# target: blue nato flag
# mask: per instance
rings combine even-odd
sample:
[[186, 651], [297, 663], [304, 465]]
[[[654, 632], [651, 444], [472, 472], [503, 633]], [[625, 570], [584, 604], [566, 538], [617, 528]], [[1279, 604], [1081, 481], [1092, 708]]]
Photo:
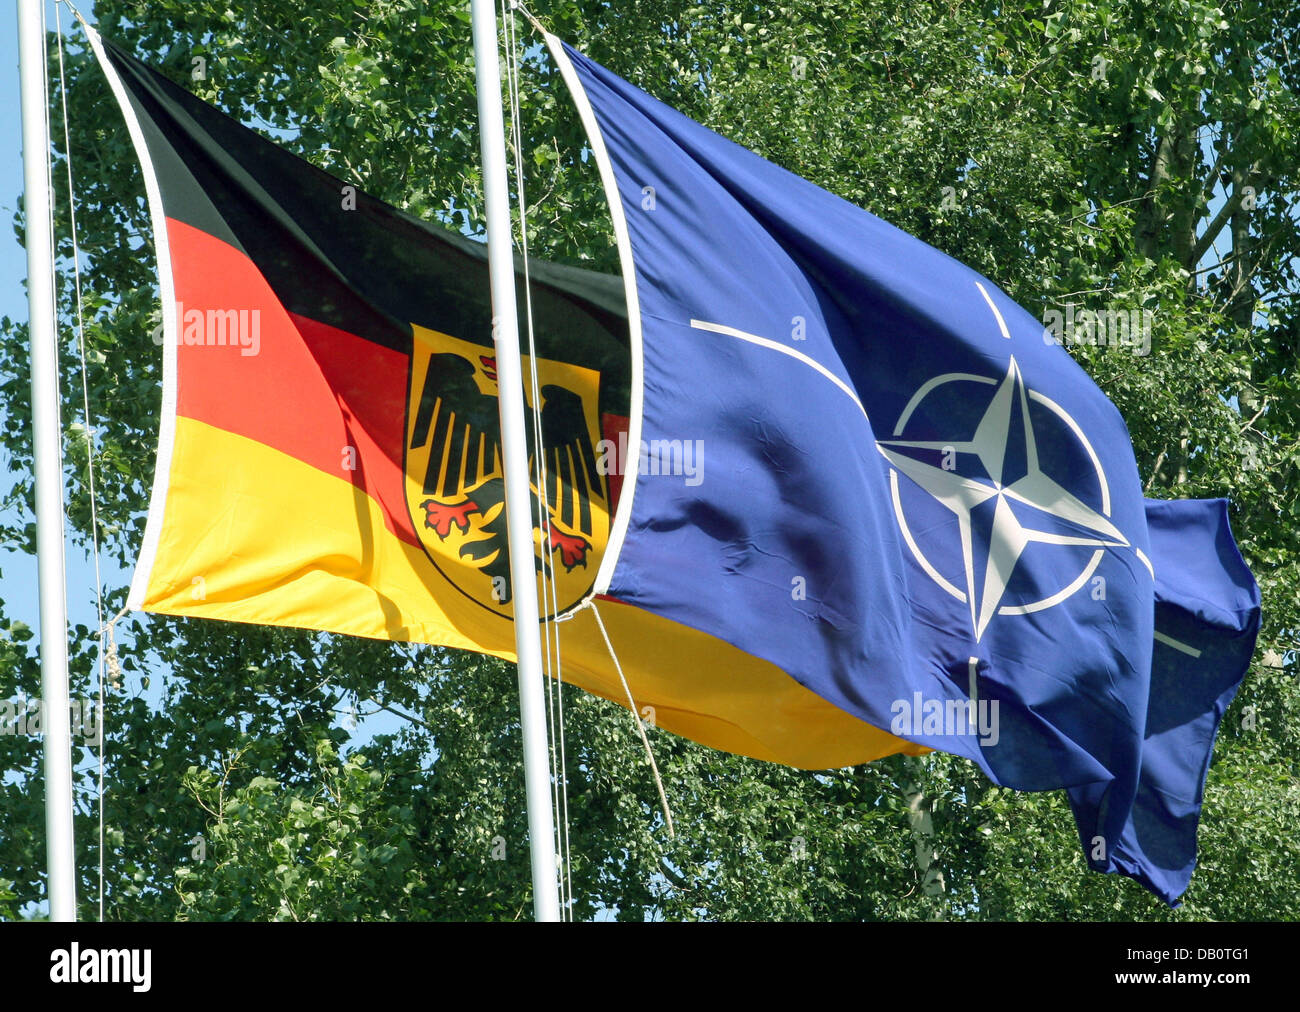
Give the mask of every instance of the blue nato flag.
[[1091, 867], [1130, 875], [1173, 904], [1190, 877], [1203, 786], [1218, 722], [1249, 662], [1259, 621], [1259, 593], [1231, 538], [1223, 503], [1148, 503], [1144, 498], [1128, 432], [1119, 412], [1043, 326], [984, 276], [908, 234], [697, 124], [562, 43], [550, 40], [580, 103], [589, 103], [595, 147], [617, 190], [613, 213], [626, 221], [625, 271], [632, 274], [641, 343], [638, 431], [644, 444], [693, 441], [701, 450], [696, 484], [639, 476], [608, 584], [609, 595], [724, 640], [770, 662], [816, 694], [860, 719], [908, 740], [971, 759], [1000, 785], [1026, 790], [1068, 788]]

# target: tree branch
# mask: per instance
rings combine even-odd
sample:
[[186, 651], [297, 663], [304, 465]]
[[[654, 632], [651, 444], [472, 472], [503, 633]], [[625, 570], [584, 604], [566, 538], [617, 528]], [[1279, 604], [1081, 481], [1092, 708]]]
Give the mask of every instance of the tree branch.
[[1187, 265], [1190, 270], [1209, 249], [1218, 235], [1223, 229], [1236, 211], [1240, 208], [1245, 195], [1243, 186], [1234, 186], [1234, 193], [1224, 204], [1206, 228], [1201, 238], [1196, 242], [1191, 254], [1191, 262]]

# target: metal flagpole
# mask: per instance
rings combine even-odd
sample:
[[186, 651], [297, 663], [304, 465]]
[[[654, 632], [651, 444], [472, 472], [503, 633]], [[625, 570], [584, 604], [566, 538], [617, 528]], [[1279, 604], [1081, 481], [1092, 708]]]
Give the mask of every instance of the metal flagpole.
[[556, 921], [560, 919], [544, 699], [539, 616], [534, 557], [532, 517], [509, 200], [508, 194], [495, 0], [472, 0], [472, 17], [494, 337], [499, 396], [512, 597], [514, 610], [535, 920]]
[[18, 0], [18, 22], [24, 180], [25, 239], [27, 254], [39, 594], [40, 611], [44, 761], [50, 917], [54, 922], [76, 920], [71, 744], [68, 683], [59, 379], [50, 223], [45, 36], [42, 14], [44, 0]]

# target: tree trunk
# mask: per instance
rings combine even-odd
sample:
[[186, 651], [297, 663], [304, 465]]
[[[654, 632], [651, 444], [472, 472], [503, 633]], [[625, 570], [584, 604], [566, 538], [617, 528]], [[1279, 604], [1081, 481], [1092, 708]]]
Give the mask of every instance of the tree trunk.
[[914, 842], [916, 867], [921, 881], [921, 889], [924, 896], [934, 899], [935, 905], [932, 919], [943, 919], [942, 907], [938, 898], [945, 893], [945, 883], [942, 871], [937, 862], [938, 858], [932, 816], [933, 801], [925, 792], [922, 785], [925, 771], [924, 765], [918, 757], [905, 756], [901, 788], [908, 805], [909, 823]]

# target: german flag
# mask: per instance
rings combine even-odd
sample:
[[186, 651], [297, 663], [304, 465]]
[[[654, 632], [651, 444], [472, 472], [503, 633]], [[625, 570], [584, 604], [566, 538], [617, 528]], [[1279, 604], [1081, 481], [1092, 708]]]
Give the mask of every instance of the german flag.
[[[128, 604], [146, 611], [444, 645], [514, 659], [486, 247], [409, 216], [299, 159], [188, 92], [89, 29], [91, 43], [119, 103], [142, 166], [155, 231], [163, 318], [163, 409], [151, 508]], [[718, 638], [596, 592], [595, 580], [619, 514], [634, 381], [624, 284], [616, 277], [533, 261], [529, 277], [536, 338], [536, 389], [524, 392], [541, 423], [532, 445], [536, 561], [548, 617], [562, 617], [563, 678], [621, 704], [627, 698], [588, 604], [596, 599], [638, 706], [653, 708], [657, 724], [712, 747], [809, 768], [828, 768], [923, 748], [887, 734], [820, 698], [775, 666]]]

